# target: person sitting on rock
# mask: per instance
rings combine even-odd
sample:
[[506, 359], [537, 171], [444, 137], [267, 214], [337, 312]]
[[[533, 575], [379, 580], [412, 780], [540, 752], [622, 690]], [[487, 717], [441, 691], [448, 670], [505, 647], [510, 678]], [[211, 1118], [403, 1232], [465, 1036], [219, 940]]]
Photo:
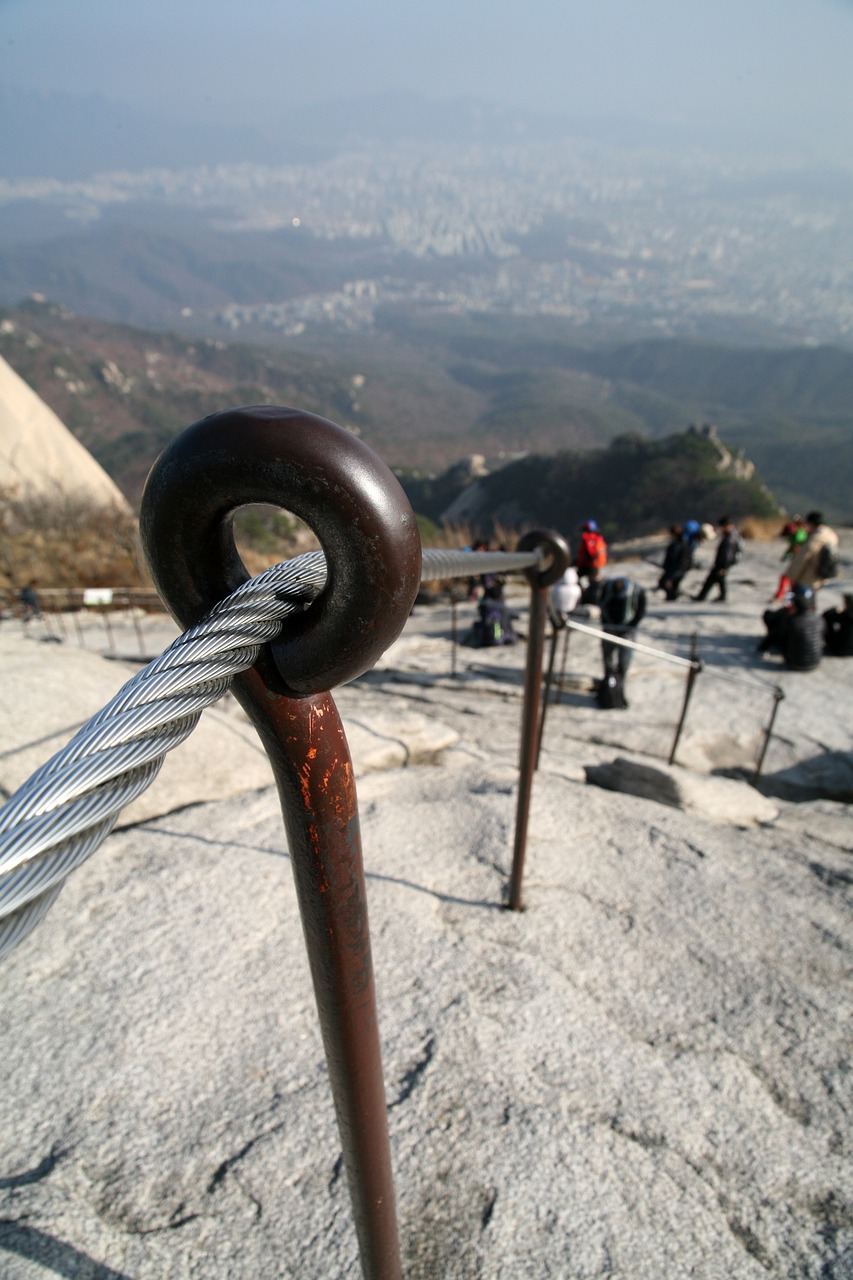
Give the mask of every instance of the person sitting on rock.
[[824, 651], [826, 655], [841, 657], [853, 657], [853, 592], [843, 593], [842, 606], [826, 610], [823, 614], [823, 627]]
[[806, 671], [815, 669], [820, 663], [823, 651], [823, 621], [815, 611], [815, 592], [810, 586], [798, 586], [789, 595], [788, 602], [782, 609], [765, 611], [763, 618], [768, 634], [757, 647], [760, 652], [775, 650], [782, 654], [786, 667], [791, 670]]

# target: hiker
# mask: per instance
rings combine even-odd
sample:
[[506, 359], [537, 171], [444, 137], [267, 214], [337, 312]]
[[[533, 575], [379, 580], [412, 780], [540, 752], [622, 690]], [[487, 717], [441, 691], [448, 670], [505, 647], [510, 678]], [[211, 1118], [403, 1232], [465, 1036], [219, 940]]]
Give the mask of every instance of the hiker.
[[582, 590], [576, 568], [571, 564], [565, 571], [561, 578], [556, 581], [551, 588], [549, 603], [552, 612], [561, 626], [568, 616], [575, 612], [581, 602]]
[[[783, 527], [780, 536], [787, 538], [787, 547], [781, 558], [783, 563], [792, 559], [799, 546], [807, 540], [808, 534], [803, 517], [795, 514]], [[781, 573], [776, 592], [770, 601], [783, 600], [792, 587], [787, 566]]]
[[701, 536], [700, 524], [694, 520], [687, 520], [684, 525], [676, 524], [670, 528], [671, 539], [666, 549], [658, 588], [663, 590], [667, 601], [675, 601], [678, 597], [681, 581], [693, 565], [694, 550]]
[[[632, 640], [646, 610], [646, 592], [638, 584], [624, 576], [605, 581], [602, 585], [599, 600], [602, 629], [606, 635]], [[628, 705], [624, 695], [624, 685], [633, 652], [630, 648], [602, 639], [602, 650], [604, 677], [598, 684], [596, 694], [599, 705], [606, 709], [617, 707], [625, 709]]]
[[793, 589], [801, 585], [819, 589], [826, 581], [838, 575], [838, 536], [834, 530], [824, 524], [822, 512], [813, 511], [807, 514], [805, 522], [808, 537], [799, 546], [792, 557], [788, 575]]
[[812, 670], [819, 665], [823, 651], [823, 622], [815, 610], [815, 591], [809, 586], [800, 585], [790, 592], [785, 607], [775, 610], [766, 610], [763, 616], [767, 634], [757, 647], [759, 653], [774, 650], [781, 653], [788, 669], [802, 671]]
[[33, 579], [30, 583], [21, 588], [18, 594], [18, 600], [22, 608], [22, 622], [26, 624], [33, 618], [41, 619], [41, 611], [39, 599], [35, 589], [37, 583]]
[[516, 644], [518, 639], [513, 627], [515, 616], [503, 598], [503, 581], [495, 576], [493, 580], [484, 585], [482, 598], [478, 605], [478, 615], [463, 643], [477, 648], [510, 645]]
[[824, 651], [826, 655], [838, 657], [853, 657], [853, 592], [845, 592], [842, 598], [842, 605], [825, 611], [822, 616], [823, 624]]
[[[482, 584], [480, 577], [472, 576], [468, 578], [466, 599], [469, 601], [473, 601], [477, 599], [477, 592], [478, 586]], [[472, 550], [476, 552], [489, 551], [489, 543], [486, 541], [477, 541], [473, 547], [465, 547], [464, 550]]]
[[595, 520], [587, 520], [581, 527], [580, 543], [575, 565], [580, 580], [586, 579], [586, 585], [583, 592], [582, 601], [586, 604], [597, 604], [600, 591], [600, 575], [607, 562], [607, 546]]
[[727, 573], [740, 557], [740, 537], [729, 515], [719, 518], [718, 524], [721, 534], [718, 543], [713, 564], [699, 593], [691, 598], [695, 601], [704, 601], [712, 587], [716, 585], [718, 593], [714, 600], [726, 602]]

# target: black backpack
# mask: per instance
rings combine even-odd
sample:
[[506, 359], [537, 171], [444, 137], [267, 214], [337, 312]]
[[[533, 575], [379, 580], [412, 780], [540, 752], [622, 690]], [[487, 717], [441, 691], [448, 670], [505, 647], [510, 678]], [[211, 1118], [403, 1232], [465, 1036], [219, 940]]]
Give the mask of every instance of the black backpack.
[[839, 564], [837, 555], [834, 549], [828, 544], [823, 544], [820, 549], [817, 565], [817, 578], [825, 580], [837, 577], [839, 570]]
[[479, 605], [479, 618], [474, 622], [475, 642], [476, 647], [489, 647], [516, 644], [517, 638], [512, 626], [510, 614], [503, 602], [484, 598]]

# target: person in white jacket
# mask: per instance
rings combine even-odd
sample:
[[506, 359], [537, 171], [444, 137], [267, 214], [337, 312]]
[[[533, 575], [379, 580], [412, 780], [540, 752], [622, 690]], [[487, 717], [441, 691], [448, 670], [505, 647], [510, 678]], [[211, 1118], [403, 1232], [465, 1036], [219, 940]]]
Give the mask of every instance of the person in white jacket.
[[833, 529], [823, 523], [823, 514], [818, 511], [812, 511], [806, 517], [805, 526], [808, 531], [808, 538], [797, 547], [791, 560], [788, 572], [792, 590], [799, 586], [807, 586], [816, 590], [828, 579], [822, 569], [823, 552], [825, 547], [833, 559], [837, 558], [839, 542], [838, 536]]
[[562, 622], [575, 611], [580, 603], [582, 594], [582, 589], [575, 566], [569, 566], [561, 577], [551, 588], [550, 602], [554, 613]]

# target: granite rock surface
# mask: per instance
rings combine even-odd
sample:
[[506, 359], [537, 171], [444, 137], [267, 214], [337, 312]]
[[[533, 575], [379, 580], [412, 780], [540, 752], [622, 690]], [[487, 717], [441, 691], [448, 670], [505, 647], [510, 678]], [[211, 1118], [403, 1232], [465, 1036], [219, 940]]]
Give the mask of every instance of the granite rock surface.
[[[853, 744], [853, 663], [830, 661], [801, 676], [756, 653], [761, 611], [775, 584], [780, 546], [749, 544], [724, 605], [652, 602], [643, 640], [684, 656], [695, 629], [705, 668], [695, 685], [674, 766], [666, 764], [684, 697], [685, 671], [638, 653], [629, 676], [629, 710], [600, 712], [590, 692], [601, 663], [594, 638], [572, 636], [560, 701], [549, 706], [530, 819], [523, 913], [504, 910], [513, 836], [524, 648], [451, 654], [449, 606], [420, 609], [374, 672], [336, 695], [353, 748], [359, 793], [404, 1271], [409, 1278], [516, 1280], [520, 1277], [804, 1277], [837, 1280], [853, 1276], [853, 928], [853, 843], [848, 802], [815, 782], [816, 761], [849, 759]], [[5, 1087], [0, 1095], [0, 1274], [12, 1280], [65, 1276], [159, 1280], [163, 1277], [358, 1277], [357, 1250], [286, 845], [269, 772], [236, 703], [212, 711], [194, 761], [107, 841], [70, 879], [44, 923], [4, 962], [0, 992]], [[5, 731], [0, 779], [7, 791], [63, 741], [68, 728], [98, 710], [131, 669], [0, 625]], [[758, 790], [749, 784], [779, 687], [783, 691]], [[619, 565], [652, 588], [653, 545]], [[623, 784], [616, 791], [586, 782], [596, 768]]]

